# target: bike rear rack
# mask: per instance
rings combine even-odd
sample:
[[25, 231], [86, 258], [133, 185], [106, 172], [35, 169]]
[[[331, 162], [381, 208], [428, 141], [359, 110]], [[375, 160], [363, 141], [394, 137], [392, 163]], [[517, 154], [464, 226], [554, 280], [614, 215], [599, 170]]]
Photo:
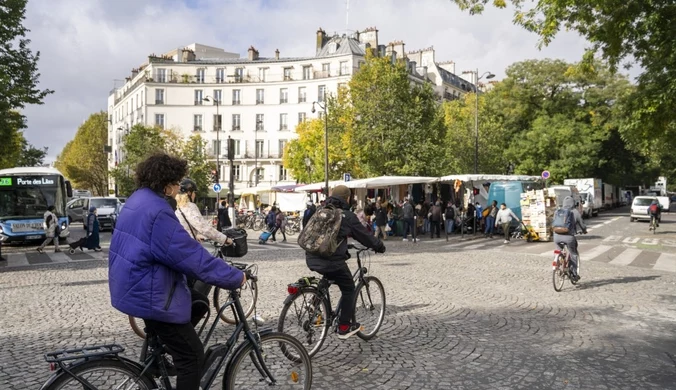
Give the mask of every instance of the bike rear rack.
[[63, 350], [47, 353], [44, 355], [46, 362], [53, 363], [57, 363], [65, 361], [104, 356], [117, 355], [125, 350], [125, 348], [118, 344], [107, 344], [101, 345], [74, 349]]

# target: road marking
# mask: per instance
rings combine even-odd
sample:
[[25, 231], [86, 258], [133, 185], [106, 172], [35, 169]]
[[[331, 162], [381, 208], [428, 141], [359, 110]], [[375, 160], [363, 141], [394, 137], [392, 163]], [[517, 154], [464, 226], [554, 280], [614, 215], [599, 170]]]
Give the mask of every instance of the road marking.
[[653, 268], [653, 269], [671, 272], [676, 272], [676, 255], [667, 253], [662, 253], [658, 258]]
[[629, 248], [625, 250], [613, 260], [609, 262], [609, 264], [622, 265], [628, 265], [632, 263], [643, 251], [635, 248]]
[[591, 260], [597, 257], [606, 252], [612, 248], [612, 246], [600, 245], [598, 246], [593, 248], [585, 253], [582, 254], [582, 257], [586, 260]]
[[642, 244], [647, 245], [651, 245], [656, 246], [660, 244], [660, 240], [658, 239], [653, 238], [651, 239], [643, 239]]
[[7, 266], [10, 267], [23, 266], [27, 266], [29, 265], [27, 257], [25, 253], [21, 253], [17, 254], [12, 254], [7, 256]]
[[480, 244], [476, 244], [467, 246], [462, 248], [463, 249], [467, 249], [472, 250], [481, 248], [487, 245], [487, 243], [482, 243]]
[[49, 256], [50, 260], [55, 263], [62, 263], [70, 261], [70, 258], [62, 251], [63, 252], [54, 253], [50, 253]]
[[638, 237], [626, 237], [622, 242], [626, 244], [636, 244], [641, 239]]
[[618, 236], [612, 235], [607, 237], [602, 241], [604, 242], [608, 242], [619, 241], [622, 237], [623, 236]]

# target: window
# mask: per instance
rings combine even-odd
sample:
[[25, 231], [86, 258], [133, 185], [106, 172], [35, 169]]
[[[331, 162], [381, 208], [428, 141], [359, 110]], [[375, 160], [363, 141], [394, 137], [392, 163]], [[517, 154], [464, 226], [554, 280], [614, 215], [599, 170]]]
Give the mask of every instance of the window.
[[280, 114], [280, 130], [288, 130], [288, 114], [284, 113]]
[[340, 64], [340, 75], [346, 75], [349, 73], [348, 62], [346, 61], [341, 61]]
[[330, 75], [330, 63], [325, 63], [323, 64], [322, 65], [322, 76], [325, 77], [329, 77]]
[[241, 103], [241, 90], [237, 89], [236, 89], [232, 91], [232, 104], [235, 105], [240, 105]]
[[263, 156], [264, 152], [264, 141], [262, 140], [257, 140], [256, 143], [256, 156], [260, 158], [261, 157]]
[[306, 119], [306, 113], [304, 112], [299, 112], [298, 115], [298, 122], [299, 124], [304, 122]]
[[256, 92], [256, 104], [264, 104], [264, 89], [257, 89]]
[[280, 165], [279, 168], [279, 181], [287, 181], [288, 179], [288, 173], [286, 167], [285, 169], [283, 165]]
[[196, 82], [199, 83], [204, 83], [205, 79], [205, 69], [203, 68], [201, 68], [196, 70]]
[[240, 114], [233, 114], [232, 117], [232, 129], [233, 131], [237, 131], [241, 129], [240, 124]]
[[264, 114], [256, 114], [256, 130], [259, 131], [263, 131], [264, 129]]
[[258, 77], [260, 82], [265, 82], [266, 80], [267, 68], [259, 68], [258, 71]]
[[213, 116], [214, 126], [214, 131], [220, 131], [222, 128], [222, 114], [217, 114], [219, 115], [214, 114]]
[[131, 101], [131, 109], [133, 112], [135, 108], [134, 103], [134, 99], [132, 96]]
[[220, 140], [213, 140], [212, 143], [212, 147], [213, 155], [215, 156], [219, 156], [223, 153], [221, 153], [222, 141]]
[[281, 89], [280, 90], [280, 104], [287, 103], [288, 103], [288, 90], [287, 88], [283, 88]]
[[[240, 181], [241, 173], [241, 166], [239, 165], [234, 165], [230, 168], [233, 170], [233, 176], [235, 181]], [[236, 155], [238, 154], [237, 152]]]
[[156, 70], [156, 80], [154, 81], [162, 83], [166, 82], [166, 69], [161, 69], [161, 68]]
[[222, 104], [222, 90], [214, 90], [213, 92], [214, 102], [214, 106], [218, 101], [218, 104]]
[[288, 81], [292, 80], [292, 74], [293, 68], [289, 67], [283, 69], [283, 73], [284, 81]]
[[155, 114], [155, 124], [156, 126], [161, 128], [164, 129], [165, 121], [165, 115], [163, 114]]
[[311, 66], [303, 66], [303, 80], [307, 80], [311, 79]]
[[299, 87], [298, 94], [298, 102], [301, 103], [306, 102], [307, 99], [306, 94], [307, 96], [306, 87]]
[[194, 127], [193, 131], [202, 131], [203, 116], [201, 114], [197, 114], [195, 115], [194, 116]]
[[287, 140], [279, 140], [279, 156], [282, 157], [284, 153], [285, 148], [287, 144]]
[[217, 83], [221, 83], [225, 81], [225, 69], [223, 68], [217, 68], [216, 71], [216, 81]]
[[242, 68], [236, 68], [235, 71], [235, 82], [241, 82], [243, 81], [244, 69]]
[[195, 90], [194, 93], [194, 104], [197, 105], [202, 105], [203, 101], [203, 91], [201, 90]]
[[233, 140], [234, 148], [234, 156], [236, 156], [236, 157], [240, 156], [240, 140]]
[[320, 85], [318, 88], [318, 102], [324, 102], [325, 100], [326, 90], [326, 86], [324, 85]]

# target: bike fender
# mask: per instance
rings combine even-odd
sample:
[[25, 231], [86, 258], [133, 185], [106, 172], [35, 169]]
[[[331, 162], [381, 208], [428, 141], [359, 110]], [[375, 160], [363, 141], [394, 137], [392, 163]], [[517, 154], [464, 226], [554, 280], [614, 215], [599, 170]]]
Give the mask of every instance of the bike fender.
[[298, 292], [295, 294], [288, 294], [284, 301], [284, 305], [285, 305], [290, 302], [297, 296], [301, 293], [310, 291], [316, 293], [318, 292], [317, 288], [312, 286], [305, 286], [307, 287], [300, 288]]
[[[125, 362], [125, 364], [132, 366], [138, 369], [141, 373], [144, 367], [139, 363], [129, 359], [123, 357], [117, 356], [93, 357], [80, 360], [68, 365], [69, 369], [76, 367], [89, 362], [93, 360], [101, 360], [105, 359], [112, 360], [117, 360]], [[60, 368], [41, 386], [40, 390], [44, 390], [49, 388], [58, 378], [64, 375], [70, 375]], [[153, 377], [152, 382], [156, 387], [156, 384]]]

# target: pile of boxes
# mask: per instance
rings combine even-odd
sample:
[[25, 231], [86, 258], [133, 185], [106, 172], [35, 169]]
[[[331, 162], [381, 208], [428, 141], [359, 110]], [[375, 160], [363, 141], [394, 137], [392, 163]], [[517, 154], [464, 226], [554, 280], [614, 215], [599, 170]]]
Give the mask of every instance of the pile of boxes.
[[528, 227], [532, 227], [539, 235], [539, 241], [551, 241], [553, 237], [551, 228], [556, 208], [556, 197], [554, 192], [547, 189], [541, 189], [539, 190], [532, 190], [521, 194], [520, 202], [522, 218], [523, 223]]

